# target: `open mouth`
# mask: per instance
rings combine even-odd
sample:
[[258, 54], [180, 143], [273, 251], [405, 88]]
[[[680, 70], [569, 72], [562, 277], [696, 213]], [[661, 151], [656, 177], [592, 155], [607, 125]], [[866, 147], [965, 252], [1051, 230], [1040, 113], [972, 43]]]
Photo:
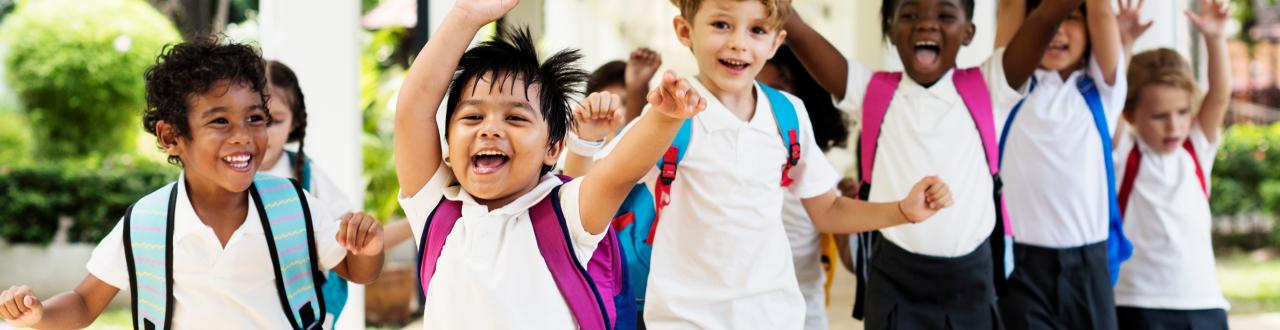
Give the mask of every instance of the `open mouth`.
[[1168, 137], [1163, 139], [1163, 144], [1168, 148], [1173, 148], [1178, 146], [1182, 143], [1183, 139], [1184, 138], [1178, 137]]
[[914, 52], [916, 63], [923, 65], [933, 65], [937, 63], [940, 57], [940, 48], [936, 41], [917, 41], [914, 45]]
[[471, 166], [474, 172], [478, 174], [490, 174], [496, 172], [505, 166], [508, 162], [510, 158], [506, 153], [495, 150], [482, 150], [471, 157]]
[[238, 153], [226, 156], [225, 156], [220, 159], [233, 170], [240, 172], [250, 172], [251, 160], [253, 159], [252, 155], [245, 153]]
[[1065, 42], [1060, 42], [1056, 41], [1051, 43], [1046, 50], [1046, 54], [1053, 55], [1060, 55], [1065, 54], [1069, 49], [1069, 44]]
[[727, 59], [718, 59], [719, 63], [723, 66], [730, 72], [734, 74], [738, 74], [744, 72], [750, 64], [749, 62], [739, 60]]

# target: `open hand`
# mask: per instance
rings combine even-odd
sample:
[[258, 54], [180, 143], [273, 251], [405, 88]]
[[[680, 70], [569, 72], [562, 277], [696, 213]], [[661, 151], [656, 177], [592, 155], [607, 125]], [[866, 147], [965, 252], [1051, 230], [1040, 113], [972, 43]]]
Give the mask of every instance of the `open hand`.
[[675, 119], [685, 119], [690, 118], [706, 109], [707, 101], [697, 93], [686, 79], [677, 77], [675, 73], [669, 70], [664, 75], [659, 87], [650, 92], [646, 98], [653, 110]]
[[459, 0], [455, 2], [454, 10], [471, 22], [482, 24], [486, 24], [497, 20], [506, 14], [518, 4], [520, 0]]
[[1141, 11], [1145, 4], [1145, 0], [1119, 0], [1119, 10], [1116, 14], [1116, 20], [1117, 26], [1120, 32], [1122, 43], [1127, 46], [1131, 46], [1137, 38], [1141, 37], [1155, 23], [1151, 21], [1141, 22]]
[[576, 106], [574, 111], [575, 133], [581, 138], [588, 141], [599, 141], [611, 134], [618, 132], [626, 122], [624, 110], [620, 96], [609, 92], [598, 92], [591, 94]]
[[372, 256], [377, 255], [383, 252], [384, 242], [384, 233], [381, 223], [373, 217], [363, 212], [356, 212], [354, 213], [347, 213], [342, 216], [340, 223], [340, 228], [336, 238], [338, 243], [354, 255], [361, 256]]
[[929, 176], [922, 179], [914, 185], [907, 197], [899, 202], [900, 211], [909, 223], [917, 223], [925, 220], [929, 218], [941, 209], [951, 206], [953, 203], [952, 197], [948, 185], [936, 176]]
[[43, 307], [42, 303], [27, 286], [14, 286], [0, 293], [0, 318], [6, 321], [10, 324], [19, 328], [32, 326], [41, 320]]
[[648, 48], [640, 48], [631, 52], [626, 68], [624, 77], [624, 83], [628, 86], [632, 86], [636, 84], [643, 84], [647, 85], [662, 64], [662, 58], [660, 54]]
[[1216, 0], [1199, 0], [1199, 13], [1195, 13], [1190, 10], [1184, 12], [1192, 24], [1202, 33], [1206, 36], [1213, 38], [1222, 37], [1225, 32], [1226, 23], [1229, 19], [1230, 9], [1227, 3]]

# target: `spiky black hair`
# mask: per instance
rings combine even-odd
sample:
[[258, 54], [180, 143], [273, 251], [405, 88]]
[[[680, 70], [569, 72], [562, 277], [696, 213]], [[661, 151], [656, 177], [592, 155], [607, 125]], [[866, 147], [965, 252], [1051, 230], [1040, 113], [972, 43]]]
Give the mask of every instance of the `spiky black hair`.
[[[446, 117], [451, 121], [467, 84], [476, 78], [490, 81], [492, 86], [514, 85], [518, 80], [526, 86], [526, 97], [537, 103], [549, 129], [548, 148], [559, 144], [573, 125], [571, 113], [571, 103], [575, 96], [581, 96], [581, 87], [588, 77], [587, 72], [578, 67], [577, 62], [583, 57], [577, 49], [567, 49], [556, 53], [540, 63], [538, 55], [528, 27], [507, 30], [494, 40], [487, 41], [465, 52], [461, 58], [454, 78], [450, 85], [446, 107]], [[540, 86], [538, 95], [528, 96], [528, 88], [535, 85]], [[542, 174], [550, 172], [552, 166], [543, 166]], [[449, 128], [446, 124], [446, 136]]]

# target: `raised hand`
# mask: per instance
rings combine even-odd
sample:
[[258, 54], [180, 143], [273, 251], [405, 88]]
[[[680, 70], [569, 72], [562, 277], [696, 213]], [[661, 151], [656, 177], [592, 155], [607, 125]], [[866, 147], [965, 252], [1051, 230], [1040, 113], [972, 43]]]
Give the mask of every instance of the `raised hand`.
[[591, 94], [574, 108], [575, 132], [580, 138], [590, 141], [599, 141], [611, 134], [618, 132], [626, 122], [624, 110], [620, 96], [607, 92], [599, 92]]
[[14, 286], [0, 293], [0, 319], [7, 321], [9, 324], [20, 328], [31, 326], [41, 321], [43, 312], [43, 304], [27, 286]]
[[1230, 9], [1227, 3], [1215, 0], [1199, 0], [1199, 13], [1195, 13], [1190, 10], [1184, 12], [1192, 24], [1203, 34], [1207, 37], [1216, 38], [1223, 36], [1229, 17]]
[[519, 2], [519, 0], [459, 0], [455, 2], [454, 10], [466, 17], [469, 21], [482, 24], [486, 24], [497, 20], [514, 8]]
[[662, 82], [659, 87], [650, 92], [647, 99], [653, 110], [675, 119], [685, 119], [690, 118], [706, 109], [706, 100], [699, 96], [686, 79], [677, 77], [674, 72], [669, 70], [663, 76]]
[[336, 237], [338, 243], [354, 255], [359, 256], [375, 256], [383, 252], [384, 244], [383, 229], [381, 223], [372, 216], [362, 212], [356, 212], [354, 213], [347, 213], [342, 216], [339, 231]]
[[917, 223], [926, 220], [942, 209], [951, 206], [953, 202], [951, 194], [948, 185], [936, 176], [929, 176], [922, 179], [916, 184], [915, 184], [906, 198], [899, 202], [900, 211], [907, 221], [913, 223]]
[[1116, 22], [1121, 35], [1121, 42], [1127, 47], [1132, 45], [1136, 39], [1142, 36], [1155, 23], [1151, 21], [1141, 22], [1141, 11], [1145, 4], [1145, 0], [1119, 0], [1119, 10], [1116, 14]]
[[648, 84], [651, 79], [656, 73], [662, 62], [661, 55], [651, 49], [645, 48], [640, 48], [633, 51], [630, 55], [625, 72], [625, 76], [624, 81], [627, 86], [631, 86], [634, 84]]

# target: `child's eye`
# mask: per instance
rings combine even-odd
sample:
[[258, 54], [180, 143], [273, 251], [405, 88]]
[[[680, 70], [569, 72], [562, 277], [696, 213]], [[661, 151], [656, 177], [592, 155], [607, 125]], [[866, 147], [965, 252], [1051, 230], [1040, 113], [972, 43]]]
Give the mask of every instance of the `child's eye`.
[[468, 115], [464, 115], [460, 117], [460, 120], [472, 121], [476, 121], [483, 120], [483, 117], [479, 115], [474, 114], [470, 114]]
[[713, 28], [720, 29], [727, 29], [729, 28], [729, 24], [725, 22], [721, 21], [715, 21], [710, 24]]
[[751, 32], [755, 34], [760, 35], [768, 34], [768, 30], [764, 28], [760, 27], [754, 27], [756, 28], [752, 28]]
[[229, 121], [225, 118], [223, 118], [219, 117], [221, 118], [216, 118], [210, 121], [209, 123], [215, 125], [224, 125], [229, 124]]
[[527, 122], [528, 121], [525, 117], [517, 115], [512, 115], [507, 117], [507, 120], [516, 121], [523, 121]]
[[258, 124], [259, 123], [265, 123], [267, 120], [266, 116], [262, 115], [251, 115], [249, 118], [249, 122], [252, 123]]

